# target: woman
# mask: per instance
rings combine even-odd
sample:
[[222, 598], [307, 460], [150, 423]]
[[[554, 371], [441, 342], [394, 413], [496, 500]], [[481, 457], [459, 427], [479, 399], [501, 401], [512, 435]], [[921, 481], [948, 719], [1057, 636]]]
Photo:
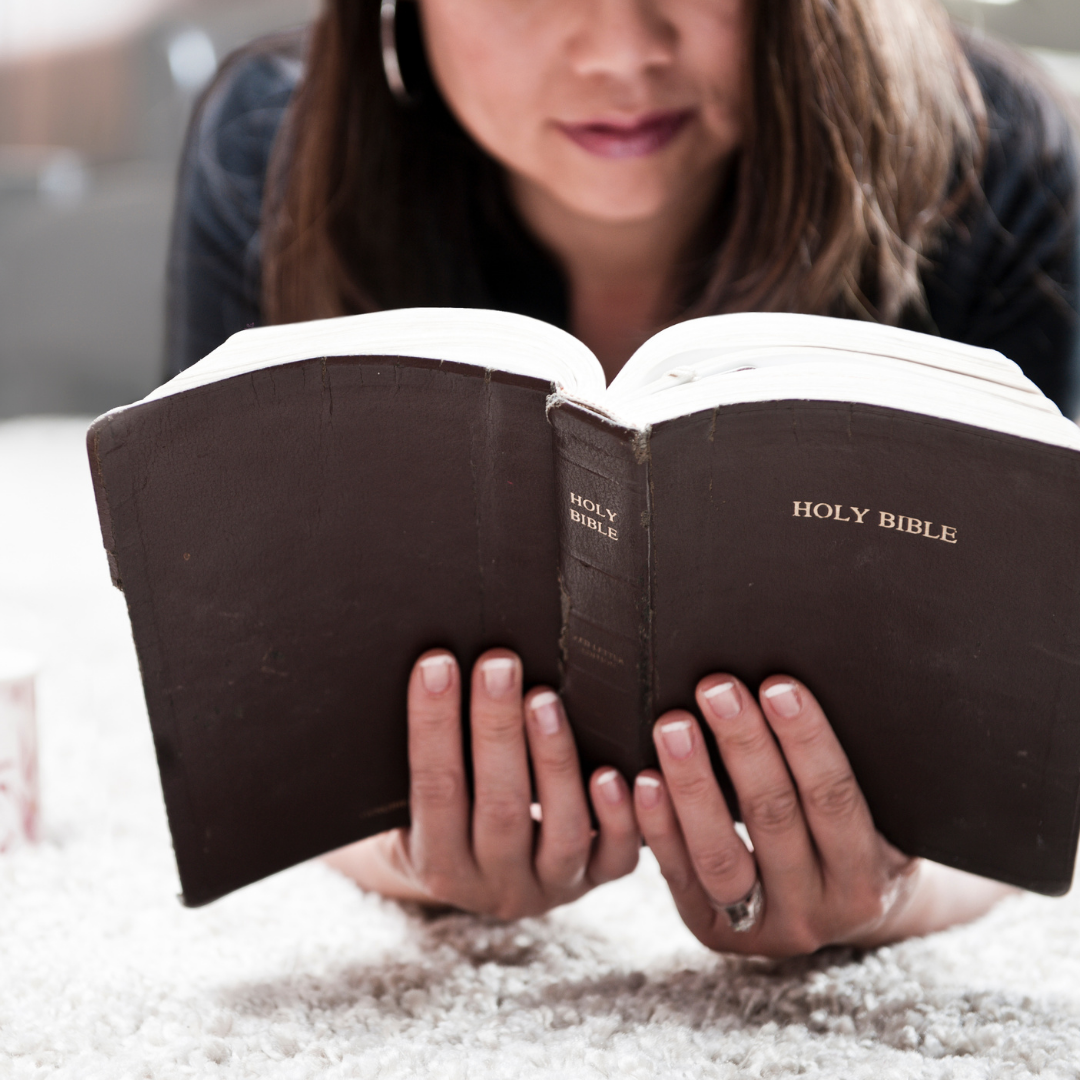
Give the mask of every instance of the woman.
[[[244, 326], [419, 304], [500, 307], [566, 326], [594, 349], [610, 378], [646, 336], [679, 317], [736, 310], [795, 310], [885, 321], [1001, 349], [1070, 414], [1077, 347], [1076, 163], [1066, 122], [1007, 56], [958, 37], [934, 0], [422, 0], [418, 4], [373, 0], [332, 0], [309, 38], [264, 43], [230, 60], [201, 106], [186, 153], [171, 264], [170, 366], [177, 371]], [[419, 658], [409, 685], [412, 826], [339, 851], [330, 860], [364, 885], [394, 896], [509, 917], [542, 912], [634, 867], [640, 833], [655, 853], [686, 923], [704, 943], [719, 949], [788, 956], [838, 942], [872, 945], [975, 917], [1005, 892], [1002, 887], [902, 855], [879, 835], [841, 749], [809, 688], [778, 674], [753, 693], [731, 675], [703, 679], [696, 696], [737, 792], [754, 852], [737, 836], [692, 714], [667, 713], [655, 725], [660, 769], [629, 780], [600, 769], [585, 788], [559, 697], [544, 687], [524, 693], [520, 661], [503, 649], [484, 654], [471, 672], [472, 797], [461, 758], [460, 668], [439, 649]], [[543, 816], [538, 828], [530, 818], [530, 767]], [[599, 825], [591, 831], [587, 795]]]

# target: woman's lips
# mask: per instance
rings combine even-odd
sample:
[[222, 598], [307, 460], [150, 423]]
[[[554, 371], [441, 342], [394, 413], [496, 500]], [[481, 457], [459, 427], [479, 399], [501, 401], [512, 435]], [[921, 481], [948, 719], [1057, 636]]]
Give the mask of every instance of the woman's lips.
[[562, 132], [583, 149], [598, 156], [617, 159], [647, 156], [665, 147], [694, 116], [694, 109], [650, 113], [627, 125], [603, 121], [574, 124], [561, 123], [557, 125]]

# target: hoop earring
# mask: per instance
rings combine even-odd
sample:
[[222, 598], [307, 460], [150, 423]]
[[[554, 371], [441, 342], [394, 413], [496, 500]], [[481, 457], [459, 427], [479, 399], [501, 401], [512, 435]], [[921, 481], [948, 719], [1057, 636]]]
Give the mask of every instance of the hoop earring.
[[411, 104], [413, 100], [405, 86], [401, 71], [397, 49], [396, 32], [397, 0], [380, 0], [380, 28], [382, 60], [386, 81], [392, 95], [399, 105]]

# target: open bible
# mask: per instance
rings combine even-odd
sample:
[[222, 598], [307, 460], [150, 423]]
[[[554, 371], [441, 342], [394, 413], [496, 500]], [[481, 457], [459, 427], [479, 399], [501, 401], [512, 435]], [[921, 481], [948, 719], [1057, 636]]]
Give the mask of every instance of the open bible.
[[692, 705], [695, 681], [713, 671], [731, 671], [752, 686], [777, 671], [803, 679], [818, 697], [850, 758], [880, 830], [902, 850], [1050, 894], [1068, 890], [1076, 851], [1080, 777], [1080, 432], [1002, 355], [874, 324], [786, 314], [737, 314], [689, 321], [663, 330], [640, 348], [608, 387], [597, 359], [569, 333], [517, 315], [479, 310], [413, 309], [244, 331], [143, 400], [95, 420], [87, 437], [105, 547], [129, 608], [185, 902], [199, 905], [301, 860], [409, 820], [405, 690], [410, 665], [426, 647], [448, 646], [466, 668], [486, 647], [505, 645], [522, 655], [527, 682], [561, 690], [585, 767], [611, 763], [629, 778], [654, 762], [650, 727], [662, 711]]

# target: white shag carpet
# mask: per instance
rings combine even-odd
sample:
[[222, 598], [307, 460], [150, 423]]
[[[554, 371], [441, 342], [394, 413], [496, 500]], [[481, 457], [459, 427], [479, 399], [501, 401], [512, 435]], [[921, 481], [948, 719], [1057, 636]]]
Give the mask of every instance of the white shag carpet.
[[719, 957], [700, 947], [683, 928], [648, 857], [637, 873], [545, 918], [506, 926], [460, 915], [429, 921], [359, 891], [319, 863], [298, 867], [197, 911], [182, 908], [122, 596], [111, 588], [97, 530], [83, 443], [85, 422], [63, 419], [0, 423], [0, 644], [36, 650], [45, 662], [39, 688], [44, 840], [0, 859], [0, 1077], [240, 1077], [653, 1078], [713, 1077], [966, 1078], [1080, 1077], [1080, 899], [1016, 898], [974, 925], [862, 956], [840, 949], [786, 965]]

